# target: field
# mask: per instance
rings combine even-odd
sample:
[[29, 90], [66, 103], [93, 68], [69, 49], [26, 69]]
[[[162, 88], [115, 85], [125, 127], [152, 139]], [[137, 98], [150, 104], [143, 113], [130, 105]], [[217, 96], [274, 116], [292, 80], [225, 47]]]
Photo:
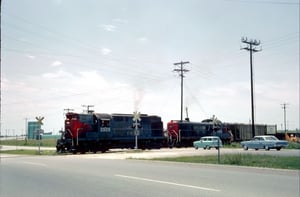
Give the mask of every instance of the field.
[[162, 158], [152, 159], [154, 160], [174, 162], [200, 163], [211, 164], [216, 164], [231, 165], [242, 166], [261, 167], [270, 168], [287, 169], [300, 170], [300, 158], [298, 157], [286, 157], [272, 156], [262, 155], [242, 154], [229, 154], [225, 155], [222, 155], [221, 159], [219, 164], [218, 159], [216, 156], [190, 156], [184, 157], [166, 158]]
[[[4, 145], [21, 146], [37, 146], [39, 144], [39, 140], [32, 139], [22, 140], [24, 139], [20, 140], [13, 139], [11, 140], [2, 140], [0, 141], [0, 145]], [[41, 142], [41, 146], [50, 147], [55, 147], [56, 145], [56, 139], [52, 138], [53, 139], [42, 139]]]

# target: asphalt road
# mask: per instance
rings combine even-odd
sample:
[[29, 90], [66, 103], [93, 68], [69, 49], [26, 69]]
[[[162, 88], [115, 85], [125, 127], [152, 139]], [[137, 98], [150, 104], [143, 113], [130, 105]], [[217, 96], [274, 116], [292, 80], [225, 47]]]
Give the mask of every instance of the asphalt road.
[[250, 196], [274, 197], [279, 196], [299, 196], [299, 171], [293, 170], [281, 170], [213, 165], [194, 164], [161, 162], [138, 160], [110, 159], [106, 159], [84, 155], [70, 155], [66, 156], [14, 156], [2, 157], [0, 168], [1, 172], [0, 197], [39, 196], [107, 196], [141, 196], [146, 197], [158, 196], [162, 197], [177, 196], [203, 196], [226, 197], [241, 196], [245, 197]]

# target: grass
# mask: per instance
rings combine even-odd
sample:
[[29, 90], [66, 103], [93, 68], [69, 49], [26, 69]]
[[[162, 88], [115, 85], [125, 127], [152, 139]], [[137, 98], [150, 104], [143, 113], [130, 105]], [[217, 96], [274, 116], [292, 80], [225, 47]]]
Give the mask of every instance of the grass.
[[[263, 155], [241, 154], [225, 154], [227, 155], [222, 155], [220, 160], [220, 164], [229, 165], [245, 166], [260, 167], [270, 168], [287, 169], [300, 170], [300, 158], [293, 156], [287, 157], [273, 156]], [[180, 162], [197, 163], [214, 164], [218, 164], [218, 158], [215, 156], [189, 156], [185, 157], [165, 158], [157, 158], [152, 160], [156, 160], [165, 161]]]
[[[4, 145], [21, 146], [37, 146], [39, 144], [39, 140], [32, 139], [24, 140], [18, 140], [12, 139], [14, 140], [2, 140], [0, 141], [0, 145]], [[42, 139], [41, 142], [41, 146], [48, 147], [55, 147], [57, 139], [53, 139], [55, 138], [51, 139]]]
[[57, 155], [56, 151], [54, 150], [41, 150], [39, 153], [38, 150], [31, 150], [17, 149], [19, 150], [14, 150], [0, 151], [0, 153], [10, 154], [21, 155]]
[[[293, 142], [289, 142], [289, 143], [288, 147], [285, 147], [285, 149], [300, 149], [300, 143]], [[232, 142], [234, 143], [228, 144], [223, 145], [223, 148], [241, 148], [241, 147], [240, 143], [236, 142]]]
[[288, 147], [285, 148], [289, 149], [300, 149], [300, 143], [293, 142], [289, 142], [289, 143]]

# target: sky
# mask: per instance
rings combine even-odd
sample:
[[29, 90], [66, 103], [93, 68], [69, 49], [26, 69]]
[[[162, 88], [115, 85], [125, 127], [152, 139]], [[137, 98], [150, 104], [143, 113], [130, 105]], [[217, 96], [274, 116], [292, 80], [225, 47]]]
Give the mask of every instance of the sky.
[[1, 134], [15, 135], [24, 134], [26, 121], [34, 121], [36, 117], [44, 117], [42, 128], [47, 132], [57, 133], [63, 126], [65, 109], [72, 109], [81, 113], [85, 108], [81, 105], [95, 105], [91, 109], [98, 113], [131, 113], [138, 111], [145, 114], [161, 116], [165, 126], [168, 121], [180, 119], [180, 76], [172, 70], [179, 68], [173, 64], [183, 61], [189, 61], [183, 68], [188, 70], [183, 80], [183, 106], [188, 109], [188, 115], [191, 121], [201, 121], [214, 115], [223, 122], [246, 123], [251, 122], [250, 65], [250, 51], [240, 49], [248, 46], [240, 38], [261, 41], [257, 49], [262, 51], [253, 54], [255, 117], [255, 123], [277, 125], [277, 130], [284, 129], [284, 112], [282, 104], [287, 103], [286, 113], [287, 129], [293, 130], [300, 127], [299, 120], [299, 1], [295, 0], [162, 0], [43, 0], [3, 0], [1, 7]]

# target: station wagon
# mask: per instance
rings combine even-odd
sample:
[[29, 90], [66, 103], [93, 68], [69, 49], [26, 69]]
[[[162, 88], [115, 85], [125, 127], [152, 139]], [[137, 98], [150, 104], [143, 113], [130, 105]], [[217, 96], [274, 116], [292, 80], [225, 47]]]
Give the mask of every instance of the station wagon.
[[214, 148], [219, 149], [217, 148], [222, 147], [222, 142], [220, 138], [216, 136], [204, 136], [206, 137], [201, 137], [200, 140], [196, 141], [193, 142], [193, 145], [195, 149], [201, 148], [206, 149]]

